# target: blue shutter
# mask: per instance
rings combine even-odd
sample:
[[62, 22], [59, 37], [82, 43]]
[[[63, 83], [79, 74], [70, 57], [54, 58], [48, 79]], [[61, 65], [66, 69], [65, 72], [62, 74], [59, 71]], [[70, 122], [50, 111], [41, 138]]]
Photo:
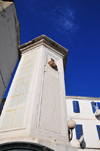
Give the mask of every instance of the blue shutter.
[[78, 113], [80, 113], [79, 102], [77, 101], [73, 101], [73, 112]]
[[91, 102], [93, 113], [95, 113], [96, 109], [94, 101]]
[[100, 109], [100, 102], [97, 102], [98, 109]]
[[100, 141], [100, 125], [96, 125], [98, 134], [99, 139]]
[[76, 139], [78, 139], [78, 141], [83, 134], [83, 128], [81, 124], [80, 125], [76, 125], [75, 129], [76, 131]]

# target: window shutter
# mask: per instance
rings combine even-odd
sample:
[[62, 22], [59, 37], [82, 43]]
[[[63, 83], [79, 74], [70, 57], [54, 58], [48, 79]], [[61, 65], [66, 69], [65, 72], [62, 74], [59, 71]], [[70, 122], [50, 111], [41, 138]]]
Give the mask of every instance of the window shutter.
[[78, 141], [83, 134], [83, 128], [81, 124], [80, 125], [76, 125], [75, 129], [76, 131], [76, 139], [78, 139]]
[[95, 113], [96, 109], [94, 101], [91, 102], [93, 113]]
[[100, 125], [96, 125], [98, 134], [99, 139], [100, 141]]
[[73, 112], [78, 113], [80, 113], [79, 102], [77, 101], [73, 101]]
[[100, 102], [97, 102], [98, 109], [100, 109]]

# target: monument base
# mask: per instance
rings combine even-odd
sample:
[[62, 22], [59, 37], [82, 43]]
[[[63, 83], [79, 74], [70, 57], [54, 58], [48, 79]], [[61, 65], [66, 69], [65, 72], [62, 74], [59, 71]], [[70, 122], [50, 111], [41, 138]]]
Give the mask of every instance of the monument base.
[[[47, 151], [49, 151], [50, 148], [50, 151], [78, 151], [78, 148], [74, 147], [71, 146], [70, 143], [66, 142], [67, 143], [59, 143], [55, 141], [55, 142], [48, 140], [48, 141], [44, 139], [35, 138], [31, 137], [11, 137], [13, 138], [2, 139], [2, 142], [0, 139], [0, 151], [2, 151], [2, 148], [6, 148], [6, 150], [9, 149], [10, 146], [10, 149], [16, 149], [18, 145], [19, 147], [19, 149], [26, 149], [27, 148], [28, 150], [27, 146], [29, 147], [30, 145], [33, 150], [32, 146], [35, 147], [34, 149], [39, 146], [41, 151], [43, 148], [44, 146], [46, 150]], [[26, 148], [25, 147], [26, 145]]]

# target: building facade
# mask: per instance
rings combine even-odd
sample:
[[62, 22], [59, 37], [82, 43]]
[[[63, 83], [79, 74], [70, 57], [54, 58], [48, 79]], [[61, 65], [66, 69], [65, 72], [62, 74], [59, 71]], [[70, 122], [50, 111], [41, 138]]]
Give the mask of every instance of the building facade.
[[[8, 84], [11, 76], [12, 74], [19, 57], [18, 46], [19, 44], [20, 46], [20, 28], [14, 3], [9, 1], [4, 1], [0, 0], [0, 103], [2, 102], [3, 104], [2, 99], [3, 97]], [[4, 98], [6, 98], [5, 96]]]
[[[76, 123], [76, 127], [73, 131], [73, 138], [70, 142], [72, 146], [75, 146], [79, 148], [80, 151], [81, 149], [81, 148], [85, 150], [95, 150], [100, 149], [100, 98], [87, 97], [71, 96], [66, 96], [66, 102], [67, 112], [67, 116], [68, 120], [71, 119], [75, 121]], [[82, 141], [83, 139], [83, 143]]]

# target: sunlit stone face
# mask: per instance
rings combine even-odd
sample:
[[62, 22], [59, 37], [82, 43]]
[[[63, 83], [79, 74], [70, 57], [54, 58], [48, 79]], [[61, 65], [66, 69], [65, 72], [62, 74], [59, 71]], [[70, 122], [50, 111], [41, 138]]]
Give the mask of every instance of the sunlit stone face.
[[47, 64], [44, 75], [43, 92], [42, 96], [41, 105], [40, 123], [39, 127], [42, 129], [52, 132], [54, 132], [60, 134], [62, 133], [62, 126], [61, 107], [60, 89], [59, 72], [54, 69]]
[[9, 101], [8, 107], [7, 107], [3, 123], [1, 128], [4, 129], [16, 128], [21, 127], [23, 126], [23, 122], [27, 105], [28, 101], [29, 101], [28, 97], [29, 97], [31, 84], [32, 80], [32, 77], [34, 73], [34, 69], [37, 53], [37, 51], [33, 52], [32, 52], [23, 56], [22, 56], [19, 68], [18, 67], [16, 78], [15, 77], [14, 82], [11, 89], [11, 94], [7, 101]]
[[[4, 107], [1, 120], [0, 131], [3, 139], [6, 140], [5, 134], [7, 134], [7, 137], [11, 142], [16, 141], [25, 141], [38, 143], [48, 147], [53, 148], [58, 151], [65, 151], [66, 145], [68, 145], [68, 133], [67, 124], [65, 95], [64, 78], [64, 72], [63, 68], [64, 56], [66, 62], [66, 58], [68, 51], [64, 48], [47, 37], [43, 35], [21, 46], [19, 48], [22, 54], [21, 60], [17, 71], [15, 76], [9, 93]], [[60, 143], [61, 147], [58, 147]]]

